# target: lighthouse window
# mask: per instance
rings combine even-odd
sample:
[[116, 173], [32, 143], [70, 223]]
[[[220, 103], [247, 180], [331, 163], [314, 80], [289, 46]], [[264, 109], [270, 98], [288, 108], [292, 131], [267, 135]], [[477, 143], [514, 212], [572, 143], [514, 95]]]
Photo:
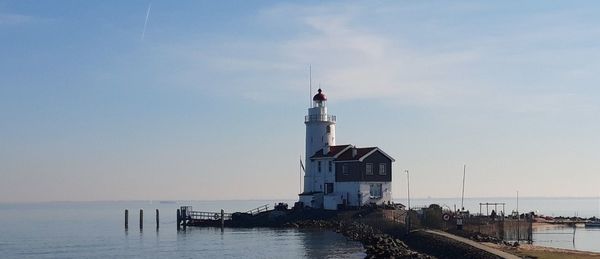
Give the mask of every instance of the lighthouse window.
[[318, 161], [317, 165], [318, 167], [318, 172], [321, 172], [321, 161]]
[[380, 163], [379, 166], [379, 174], [382, 175], [386, 175], [386, 164], [384, 163]]
[[331, 133], [331, 127], [329, 124], [326, 128], [326, 132], [329, 133]]
[[366, 166], [366, 174], [369, 175], [373, 175], [373, 164], [371, 163], [367, 163]]
[[328, 194], [333, 193], [333, 187], [334, 189], [333, 183], [325, 183], [325, 194]]

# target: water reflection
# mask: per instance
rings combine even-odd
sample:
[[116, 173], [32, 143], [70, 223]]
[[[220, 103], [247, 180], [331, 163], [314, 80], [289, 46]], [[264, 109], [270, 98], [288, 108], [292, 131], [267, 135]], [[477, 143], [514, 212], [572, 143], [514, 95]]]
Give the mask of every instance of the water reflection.
[[177, 232], [176, 243], [177, 250], [183, 254], [187, 254], [193, 251], [200, 254], [204, 257], [247, 257], [310, 258], [365, 258], [363, 246], [358, 242], [348, 240], [343, 236], [337, 233], [329, 231], [313, 230], [281, 229], [257, 228], [223, 228], [206, 228], [189, 228]]
[[359, 242], [349, 240], [340, 234], [331, 231], [315, 230], [303, 230], [299, 232], [305, 254], [304, 255], [308, 258], [364, 258], [366, 255], [362, 246]]
[[[189, 258], [208, 257], [228, 258], [334, 258], [363, 257], [361, 244], [354, 242], [347, 242], [344, 237], [333, 232], [311, 231], [292, 229], [237, 229], [225, 228], [223, 232], [218, 228], [195, 228], [191, 227], [181, 231], [177, 231], [174, 214], [163, 213], [159, 232], [153, 224], [147, 224], [144, 232], [138, 229], [138, 220], [130, 220], [128, 229], [124, 229], [123, 220], [123, 208], [137, 208], [145, 206], [139, 202], [102, 202], [100, 203], [76, 203], [0, 205], [0, 252], [2, 258], [128, 258], [132, 257], [143, 258], [167, 258], [176, 257]], [[175, 204], [159, 204], [159, 210], [174, 212], [177, 208]], [[255, 205], [237, 202], [227, 205], [231, 207], [251, 207]], [[230, 203], [218, 202], [219, 206]], [[199, 202], [198, 208], [209, 209], [201, 207]]]
[[542, 225], [534, 225], [533, 234], [534, 244], [537, 245], [557, 248], [570, 249], [585, 251], [600, 252], [600, 228], [587, 228], [582, 225], [577, 225], [575, 229], [573, 226], [544, 224]]

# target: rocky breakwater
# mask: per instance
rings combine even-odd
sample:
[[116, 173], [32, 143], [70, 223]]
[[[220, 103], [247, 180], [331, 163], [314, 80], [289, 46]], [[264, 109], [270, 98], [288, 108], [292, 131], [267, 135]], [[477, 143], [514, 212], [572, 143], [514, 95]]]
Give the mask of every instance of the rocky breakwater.
[[456, 258], [475, 259], [498, 259], [502, 257], [496, 255], [470, 245], [461, 241], [442, 236], [438, 234], [430, 233], [426, 231], [417, 230], [411, 232], [410, 236], [406, 239], [406, 243], [416, 250], [425, 252], [438, 258], [443, 259], [447, 258], [450, 259]]
[[365, 249], [367, 255], [366, 258], [434, 258], [429, 256], [410, 250], [406, 244], [400, 240], [396, 239], [389, 235], [382, 233], [368, 225], [357, 222], [350, 221], [324, 220], [305, 220], [286, 224], [287, 227], [304, 228], [315, 228], [332, 230], [342, 234], [350, 239], [361, 242]]
[[446, 232], [469, 239], [470, 239], [477, 242], [484, 243], [491, 243], [504, 246], [507, 247], [512, 247], [516, 248], [520, 245], [518, 241], [511, 242], [505, 241], [498, 238], [481, 233], [475, 232], [455, 230], [450, 230]]

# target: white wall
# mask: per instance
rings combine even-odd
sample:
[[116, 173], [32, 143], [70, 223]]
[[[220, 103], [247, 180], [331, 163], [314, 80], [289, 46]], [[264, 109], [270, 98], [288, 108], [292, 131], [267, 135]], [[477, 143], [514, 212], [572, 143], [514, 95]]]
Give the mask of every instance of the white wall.
[[340, 195], [337, 195], [334, 191], [334, 193], [327, 195], [324, 196], [324, 209], [329, 210], [337, 210], [337, 208], [338, 204], [342, 204], [342, 199]]
[[309, 195], [303, 195], [299, 196], [299, 201], [304, 203], [304, 207], [305, 206], [316, 208], [322, 208], [323, 206], [323, 194], [321, 193], [315, 193], [317, 194]]
[[[323, 168], [325, 176], [325, 182], [328, 183], [334, 183], [335, 181], [335, 163], [332, 163], [332, 168], [331, 172], [327, 169], [329, 169], [329, 162], [333, 160], [334, 159], [330, 159], [326, 160], [323, 160], [324, 166]], [[334, 187], [334, 193], [335, 191], [335, 185]]]
[[339, 196], [344, 198], [341, 199], [348, 199], [348, 202], [347, 200], [349, 206], [358, 206], [359, 204], [358, 194], [359, 186], [359, 182], [335, 182], [334, 185], [334, 192]]

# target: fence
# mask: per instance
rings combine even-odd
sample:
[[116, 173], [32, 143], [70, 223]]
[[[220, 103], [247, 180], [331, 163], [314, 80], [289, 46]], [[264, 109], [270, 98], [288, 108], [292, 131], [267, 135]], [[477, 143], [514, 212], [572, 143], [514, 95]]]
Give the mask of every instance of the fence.
[[[499, 217], [494, 218], [483, 216], [467, 216], [463, 218], [463, 230], [474, 233], [479, 233], [502, 240], [511, 241], [532, 241], [533, 235], [533, 222], [530, 217], [518, 219]], [[424, 209], [421, 214], [415, 211], [411, 211], [411, 216], [410, 225], [417, 228], [421, 227], [448, 230], [456, 230], [456, 219], [451, 213], [447, 212], [442, 213], [441, 209], [439, 210], [432, 210]], [[388, 210], [384, 209], [375, 211], [359, 219], [359, 221], [380, 229], [388, 229], [395, 225], [402, 226], [406, 225], [407, 214], [407, 210]], [[450, 219], [446, 221], [443, 216], [446, 214], [450, 215]]]
[[497, 238], [502, 240], [517, 241], [523, 240], [532, 241], [532, 221], [529, 219], [522, 219], [500, 218], [492, 219], [488, 217], [468, 217], [463, 220], [463, 229], [472, 232], [476, 232]]
[[394, 222], [394, 223], [405, 224], [406, 220], [407, 211], [405, 210], [383, 210], [383, 216], [386, 220]]

